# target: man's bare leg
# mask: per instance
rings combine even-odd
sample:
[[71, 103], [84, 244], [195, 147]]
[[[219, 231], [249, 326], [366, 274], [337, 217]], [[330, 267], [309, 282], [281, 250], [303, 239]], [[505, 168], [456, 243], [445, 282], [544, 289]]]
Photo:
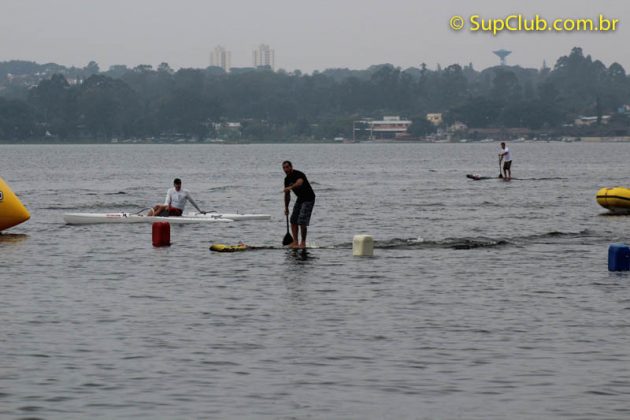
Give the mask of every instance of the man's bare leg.
[[300, 225], [301, 235], [301, 242], [300, 242], [298, 247], [304, 249], [302, 248], [306, 248], [307, 227], [306, 225]]
[[167, 210], [168, 206], [164, 205], [156, 205], [152, 209], [151, 208], [147, 214], [149, 216], [159, 216], [163, 211]]
[[293, 242], [288, 246], [291, 248], [297, 248], [299, 247], [298, 238], [298, 225], [292, 223], [291, 226], [291, 232], [293, 240]]

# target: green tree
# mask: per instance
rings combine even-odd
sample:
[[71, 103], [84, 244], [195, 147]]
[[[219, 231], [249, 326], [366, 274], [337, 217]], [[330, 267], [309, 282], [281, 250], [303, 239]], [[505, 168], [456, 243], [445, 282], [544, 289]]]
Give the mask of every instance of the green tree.
[[92, 137], [109, 139], [115, 136], [132, 136], [137, 134], [135, 123], [137, 117], [138, 101], [135, 93], [129, 86], [120, 80], [113, 79], [100, 75], [90, 76], [81, 86], [78, 95], [78, 104], [81, 111], [79, 122], [85, 126], [88, 132]]
[[50, 133], [63, 137], [67, 137], [74, 129], [76, 114], [74, 113], [75, 109], [73, 102], [74, 95], [72, 94], [70, 86], [64, 76], [60, 74], [55, 74], [50, 79], [44, 80], [37, 86], [30, 91], [28, 101], [37, 111], [40, 120], [44, 128]]
[[420, 117], [412, 119], [412, 124], [407, 131], [414, 137], [422, 137], [432, 133], [435, 133], [437, 128], [430, 122], [426, 118]]
[[35, 137], [39, 137], [43, 134], [41, 129], [37, 127], [34, 110], [27, 104], [21, 101], [15, 100], [8, 100], [0, 97], [0, 140], [23, 140]]
[[504, 104], [519, 102], [522, 98], [522, 89], [514, 72], [500, 68], [497, 68], [495, 72], [495, 77], [493, 81], [493, 87], [491, 93], [492, 98]]
[[90, 76], [98, 74], [100, 71], [100, 69], [98, 65], [95, 61], [90, 61], [84, 69], [83, 73], [83, 77], [90, 77]]

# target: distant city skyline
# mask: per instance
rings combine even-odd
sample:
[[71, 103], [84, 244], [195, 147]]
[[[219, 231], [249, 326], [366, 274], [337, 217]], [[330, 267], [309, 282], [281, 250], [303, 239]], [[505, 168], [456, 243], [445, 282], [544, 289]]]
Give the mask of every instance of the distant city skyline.
[[227, 50], [221, 45], [215, 47], [213, 51], [210, 54], [210, 66], [214, 66], [222, 68], [225, 71], [229, 71], [231, 67], [231, 51]]
[[[532, 0], [526, 3], [515, 0], [443, 0], [430, 6], [419, 0], [354, 0], [309, 2], [305, 0], [212, 0], [183, 0], [177, 3], [160, 0], [112, 0], [102, 3], [79, 0], [3, 0], [3, 12], [0, 17], [0, 61], [22, 60], [82, 67], [95, 60], [103, 70], [119, 63], [132, 67], [146, 63], [155, 67], [166, 61], [173, 69], [208, 67], [210, 53], [216, 45], [222, 45], [231, 54], [230, 67], [247, 67], [253, 64], [252, 51], [262, 43], [271, 46], [282, 58], [275, 57], [274, 69], [308, 72], [333, 68], [365, 69], [371, 65], [389, 63], [400, 68], [419, 67], [422, 62], [432, 69], [452, 64], [469, 65], [479, 69], [496, 65], [497, 57], [491, 52], [503, 49], [510, 50], [509, 64], [539, 69], [545, 60], [552, 67], [558, 57], [566, 55], [576, 46], [608, 66], [615, 61], [630, 70], [630, 50], [625, 45], [630, 36], [630, 10], [626, 2], [613, 0]], [[531, 16], [537, 14], [550, 18], [586, 17], [595, 18], [601, 14], [620, 21], [618, 31], [609, 33], [502, 33], [495, 35], [464, 30], [457, 32], [449, 28], [449, 19], [456, 14], [464, 17], [479, 14], [488, 18], [503, 17], [516, 13]]]
[[268, 45], [264, 44], [260, 44], [257, 49], [252, 52], [252, 66], [257, 67], [265, 66], [275, 70], [275, 50]]
[[245, 60], [237, 61], [235, 66], [232, 66], [232, 59], [231, 50], [221, 45], [216, 46], [210, 53], [209, 65], [222, 68], [224, 71], [229, 72], [232, 67], [247, 67], [251, 66], [256, 67], [266, 66], [272, 68], [270, 69], [275, 70], [275, 50], [266, 44], [260, 44], [258, 47], [252, 50], [251, 59], [250, 63], [246, 63]]

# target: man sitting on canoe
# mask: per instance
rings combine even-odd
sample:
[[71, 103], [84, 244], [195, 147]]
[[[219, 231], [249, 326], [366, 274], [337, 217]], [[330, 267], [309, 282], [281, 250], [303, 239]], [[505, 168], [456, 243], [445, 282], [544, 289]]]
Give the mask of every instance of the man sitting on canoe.
[[188, 190], [183, 189], [181, 188], [182, 182], [179, 178], [175, 178], [173, 182], [174, 187], [170, 188], [167, 192], [166, 198], [163, 205], [158, 204], [148, 211], [148, 216], [182, 216], [187, 199], [196, 208], [198, 212], [205, 214], [206, 212], [202, 211], [193, 200]]

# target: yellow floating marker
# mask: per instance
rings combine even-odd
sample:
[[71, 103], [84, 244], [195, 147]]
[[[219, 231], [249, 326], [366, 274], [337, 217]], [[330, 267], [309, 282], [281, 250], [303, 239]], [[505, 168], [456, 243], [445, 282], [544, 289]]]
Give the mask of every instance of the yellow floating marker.
[[617, 186], [618, 187], [602, 188], [596, 193], [596, 200], [599, 205], [613, 212], [620, 213], [630, 213], [630, 189], [628, 188]]
[[0, 180], [0, 231], [7, 229], [24, 222], [30, 218], [30, 215], [28, 211], [1, 177]]
[[234, 252], [243, 251], [248, 249], [248, 246], [245, 244], [232, 245], [220, 244], [212, 244], [209, 249], [212, 251], [219, 252]]

